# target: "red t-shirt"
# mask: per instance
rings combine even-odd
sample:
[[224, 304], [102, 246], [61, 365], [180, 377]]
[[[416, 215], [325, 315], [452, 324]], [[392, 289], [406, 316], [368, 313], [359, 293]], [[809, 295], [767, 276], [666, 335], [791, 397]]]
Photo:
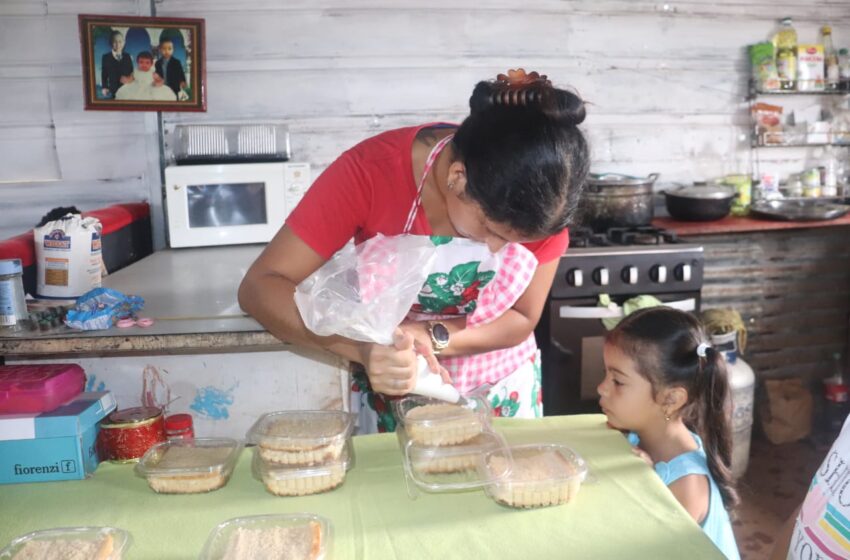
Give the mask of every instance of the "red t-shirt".
[[[366, 140], [346, 151], [319, 176], [287, 219], [286, 224], [295, 234], [320, 255], [328, 259], [353, 237], [358, 244], [378, 234], [395, 235], [402, 233], [411, 207], [417, 195], [419, 177], [414, 178], [412, 167], [412, 144], [417, 133], [430, 124], [387, 131]], [[569, 238], [567, 229], [543, 240], [524, 244], [542, 264], [561, 256], [568, 245]], [[432, 231], [421, 205], [410, 233], [420, 235], [431, 235]]]

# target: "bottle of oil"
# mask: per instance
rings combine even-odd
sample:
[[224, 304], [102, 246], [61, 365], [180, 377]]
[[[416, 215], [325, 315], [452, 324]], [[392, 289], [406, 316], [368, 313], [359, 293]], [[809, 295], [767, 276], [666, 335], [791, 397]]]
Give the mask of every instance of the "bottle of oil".
[[777, 65], [777, 69], [780, 81], [780, 88], [784, 90], [792, 90], [796, 89], [797, 72], [797, 34], [792, 22], [792, 18], [788, 17], [782, 19], [780, 29], [774, 37], [774, 42], [776, 46]]
[[824, 66], [825, 86], [827, 91], [834, 91], [839, 89], [840, 74], [839, 71], [839, 60], [838, 55], [834, 47], [832, 39], [832, 31], [830, 25], [825, 25], [821, 27], [822, 42], [824, 49]]

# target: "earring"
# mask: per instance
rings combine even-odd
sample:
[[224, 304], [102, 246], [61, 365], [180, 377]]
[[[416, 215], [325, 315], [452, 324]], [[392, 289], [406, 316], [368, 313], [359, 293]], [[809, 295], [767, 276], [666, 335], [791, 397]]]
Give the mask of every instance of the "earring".
[[668, 412], [665, 409], [664, 414], [665, 421], [669, 421], [668, 422], [672, 419], [671, 418]]
[[447, 186], [448, 190], [453, 190], [454, 186], [454, 182], [449, 182]]

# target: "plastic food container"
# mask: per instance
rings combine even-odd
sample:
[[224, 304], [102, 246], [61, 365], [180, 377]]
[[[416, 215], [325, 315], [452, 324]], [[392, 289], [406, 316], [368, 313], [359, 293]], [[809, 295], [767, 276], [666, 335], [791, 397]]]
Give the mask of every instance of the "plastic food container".
[[86, 380], [84, 370], [77, 364], [40, 364], [36, 365], [14, 365], [0, 366], [0, 414], [36, 413], [52, 411], [83, 391]]
[[[486, 453], [481, 457], [478, 465], [480, 476], [492, 480], [485, 488], [486, 493], [498, 503], [517, 508], [534, 508], [565, 504], [572, 500], [578, 492], [582, 483], [587, 475], [587, 466], [585, 461], [569, 447], [556, 444], [531, 444], [515, 446], [508, 448], [510, 455], [504, 450], [497, 450]], [[505, 465], [510, 465], [511, 472], [508, 476], [500, 479], [499, 474], [503, 472]]]
[[265, 414], [248, 430], [247, 441], [257, 444], [262, 457], [266, 462], [283, 465], [298, 466], [315, 465], [338, 460], [353, 429], [353, 416], [349, 413], [341, 411], [296, 411], [274, 412]]
[[[253, 557], [254, 550], [262, 550], [271, 556], [293, 560], [320, 560], [326, 558], [332, 543], [332, 526], [329, 520], [317, 515], [305, 513], [248, 516], [230, 519], [216, 526], [211, 533], [200, 556], [200, 560], [240, 560]], [[287, 543], [279, 550], [270, 550], [267, 543], [272, 539]]]
[[84, 553], [86, 559], [120, 560], [124, 557], [131, 543], [131, 536], [126, 530], [110, 527], [72, 527], [70, 528], [59, 528], [33, 532], [14, 539], [9, 545], [0, 552], [0, 560], [12, 560], [20, 554], [32, 554], [34, 558], [70, 558], [74, 554]]
[[321, 464], [306, 466], [278, 465], [273, 463], [269, 463], [262, 459], [259, 449], [256, 447], [252, 463], [252, 470], [255, 477], [263, 482], [266, 488], [270, 493], [280, 496], [299, 496], [316, 494], [332, 490], [341, 485], [344, 481], [346, 473], [353, 465], [354, 457], [351, 445], [347, 444], [343, 448], [342, 452], [337, 459]]
[[491, 421], [491, 409], [486, 400], [480, 397], [471, 397], [463, 399], [456, 405], [425, 397], [411, 395], [392, 403], [396, 418], [411, 440], [417, 444], [425, 446], [437, 446], [461, 444], [474, 438], [490, 427]]
[[462, 444], [451, 446], [421, 446], [410, 440], [403, 428], [399, 428], [396, 432], [403, 451], [403, 462], [409, 495], [414, 498], [418, 495], [416, 488], [431, 492], [458, 491], [478, 489], [497, 480], [501, 480], [510, 474], [510, 463], [506, 462], [498, 473], [495, 468], [484, 477], [478, 468], [478, 464], [482, 456], [492, 451], [502, 451], [505, 456], [510, 457], [510, 452], [504, 438], [493, 430], [485, 430], [474, 438]]
[[147, 479], [148, 484], [155, 492], [173, 494], [201, 493], [216, 490], [224, 486], [230, 478], [242, 448], [242, 444], [231, 438], [198, 438], [193, 440], [173, 440], [158, 444], [148, 450], [136, 466], [136, 472]]

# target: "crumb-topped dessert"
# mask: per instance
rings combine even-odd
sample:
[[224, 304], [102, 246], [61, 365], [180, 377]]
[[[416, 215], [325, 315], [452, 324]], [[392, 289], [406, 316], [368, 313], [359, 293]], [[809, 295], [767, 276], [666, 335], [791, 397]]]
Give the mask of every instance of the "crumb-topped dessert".
[[442, 446], [434, 448], [423, 448], [409, 451], [411, 466], [415, 471], [425, 474], [447, 474], [474, 470], [482, 453], [492, 448], [499, 443], [491, 436], [483, 433], [462, 444], [451, 446]]
[[107, 534], [98, 540], [70, 539], [36, 540], [28, 540], [12, 558], [14, 560], [120, 560], [120, 556], [113, 555], [114, 549], [114, 540], [111, 535]]
[[227, 481], [227, 477], [221, 468], [207, 468], [211, 465], [221, 465], [226, 462], [232, 450], [228, 448], [216, 447], [169, 447], [155, 466], [159, 469], [198, 469], [197, 472], [159, 474], [149, 473], [146, 477], [151, 488], [158, 493], [193, 493], [208, 492], [222, 487]]
[[321, 556], [323, 544], [321, 526], [315, 520], [303, 525], [290, 527], [273, 527], [256, 529], [240, 527], [232, 532], [227, 542], [221, 560], [277, 560], [281, 559], [292, 560], [318, 560]]
[[496, 501], [512, 507], [523, 508], [542, 507], [567, 503], [578, 493], [583, 477], [578, 465], [569, 459], [556, 448], [545, 446], [528, 446], [524, 448], [516, 448], [512, 461], [503, 454], [492, 454], [486, 458], [486, 469], [491, 472], [503, 472], [511, 468], [509, 477], [490, 486], [489, 493]]
[[259, 421], [252, 431], [259, 448], [261, 457], [268, 462], [283, 465], [315, 465], [339, 459], [350, 429], [350, 422], [344, 414], [315, 412], [275, 413]]
[[474, 438], [482, 432], [483, 426], [481, 419], [473, 410], [456, 404], [440, 403], [418, 406], [407, 411], [404, 417], [404, 426], [411, 440], [420, 445], [432, 446], [455, 445], [466, 442]]
[[253, 468], [256, 476], [263, 481], [266, 488], [270, 493], [280, 496], [301, 496], [325, 492], [340, 486], [344, 481], [350, 459], [347, 451], [343, 451], [339, 459], [320, 465], [304, 466], [278, 465], [264, 461], [258, 451], [254, 456]]

